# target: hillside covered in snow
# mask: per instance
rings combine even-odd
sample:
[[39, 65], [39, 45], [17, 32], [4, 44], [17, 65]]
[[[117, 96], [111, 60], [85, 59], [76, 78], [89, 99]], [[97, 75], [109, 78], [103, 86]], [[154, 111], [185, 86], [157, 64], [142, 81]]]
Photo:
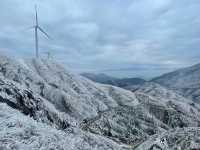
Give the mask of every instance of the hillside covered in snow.
[[[15, 149], [18, 150], [28, 149], [53, 150], [111, 150], [144, 149], [148, 150], [159, 149], [166, 150], [170, 149], [174, 150], [178, 147], [184, 149], [185, 143], [177, 144], [176, 136], [180, 137], [181, 141], [186, 141], [188, 148], [193, 148], [194, 144], [198, 146], [199, 142], [198, 140], [200, 121], [200, 106], [189, 99], [181, 95], [158, 84], [151, 82], [147, 82], [134, 92], [122, 89], [114, 86], [95, 83], [81, 76], [73, 74], [57, 63], [49, 60], [39, 59], [21, 60], [17, 60], [0, 55], [0, 148], [7, 150]], [[164, 142], [165, 146], [160, 146], [163, 142], [163, 137], [167, 137]], [[155, 146], [149, 146], [149, 142]]]
[[196, 65], [178, 70], [170, 73], [165, 74], [159, 77], [153, 79], [152, 81], [160, 84], [178, 92], [182, 95], [189, 98], [198, 103], [200, 103], [200, 64], [196, 64]]

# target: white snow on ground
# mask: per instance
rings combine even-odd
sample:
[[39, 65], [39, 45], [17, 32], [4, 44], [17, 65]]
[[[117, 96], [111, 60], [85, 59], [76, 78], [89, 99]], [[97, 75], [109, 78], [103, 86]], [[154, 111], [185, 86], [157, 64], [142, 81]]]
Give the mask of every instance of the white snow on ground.
[[[195, 127], [199, 126], [200, 120], [200, 109], [199, 105], [194, 103], [186, 98], [173, 91], [154, 83], [147, 83], [134, 93], [117, 87], [95, 83], [83, 77], [72, 74], [67, 70], [53, 61], [40, 59], [22, 60], [14, 60], [4, 56], [0, 56], [0, 148], [7, 150], [13, 149], [20, 150], [26, 149], [73, 150], [93, 150], [125, 149], [119, 143], [132, 144], [137, 143], [141, 144], [146, 139], [152, 138], [154, 143], [159, 143], [159, 139], [153, 138], [164, 132], [171, 135], [167, 130], [174, 128], [181, 127], [180, 131], [181, 133], [184, 127]], [[191, 140], [192, 145], [196, 145], [195, 141]], [[165, 140], [161, 142], [166, 145]], [[85, 131], [81, 130], [85, 127]], [[133, 147], [136, 145], [130, 145]]]
[[154, 99], [154, 103], [156, 103], [163, 106], [168, 106], [170, 105], [171, 107], [176, 109], [181, 112], [189, 115], [193, 113], [195, 114], [199, 114], [200, 108], [200, 106], [199, 105], [194, 103], [191, 99], [188, 99], [180, 95], [174, 91], [173, 91], [162, 86], [156, 83], [150, 82], [149, 82], [140, 87], [135, 93], [137, 95], [144, 95], [144, 94], [148, 97], [152, 99], [151, 102], [153, 102], [152, 100]]
[[[79, 120], [82, 120], [86, 118], [90, 118], [94, 117], [98, 115], [98, 111], [103, 111], [108, 109], [111, 107], [115, 107], [119, 104], [129, 105], [137, 105], [138, 103], [133, 93], [117, 88], [110, 87], [106, 88], [88, 80], [80, 76], [74, 75], [56, 63], [48, 60], [44, 60], [36, 59], [21, 61], [23, 60], [13, 60], [9, 58], [5, 57], [0, 57], [0, 73], [5, 77], [9, 79], [13, 80], [30, 89], [44, 98], [53, 103], [56, 108], [60, 111], [70, 113]], [[111, 90], [112, 88], [112, 93], [109, 93]]]
[[199, 143], [200, 137], [200, 128], [196, 127], [197, 128], [179, 128], [168, 131], [163, 133], [159, 135], [155, 135], [151, 137], [146, 141], [138, 146], [135, 150], [199, 150], [200, 148], [200, 141]]
[[71, 131], [67, 131], [63, 132], [62, 130], [58, 130], [47, 125], [36, 121], [29, 117], [24, 115], [18, 111], [12, 109], [5, 104], [0, 104], [0, 149], [5, 150], [12, 150], [10, 149], [17, 150], [54, 150], [52, 149], [59, 150], [118, 150], [125, 149], [108, 139], [98, 136], [90, 134], [86, 134], [79, 130], [80, 129], [75, 129]]
[[200, 64], [197, 64], [190, 67], [185, 68], [172, 72], [165, 74], [159, 77], [153, 79], [152, 81], [158, 83], [171, 89], [174, 91], [176, 91], [180, 94], [192, 100], [197, 103], [200, 103], [200, 68]]

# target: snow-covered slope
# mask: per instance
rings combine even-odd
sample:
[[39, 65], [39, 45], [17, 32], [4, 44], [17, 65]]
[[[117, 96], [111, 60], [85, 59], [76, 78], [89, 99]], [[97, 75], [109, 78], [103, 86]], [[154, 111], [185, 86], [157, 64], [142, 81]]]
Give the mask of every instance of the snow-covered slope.
[[[173, 128], [176, 127], [199, 126], [200, 109], [200, 105], [193, 103], [191, 100], [184, 97], [180, 95], [173, 91], [159, 85], [158, 84], [149, 82], [142, 87], [138, 90], [135, 93], [136, 96], [139, 100], [144, 102], [146, 100], [145, 105], [149, 105], [148, 106], [150, 113], [154, 114], [157, 118], [160, 118], [162, 122], [166, 123]], [[162, 118], [162, 113], [164, 116], [163, 120]], [[139, 97], [136, 95], [142, 95]], [[167, 118], [165, 117], [168, 116]]]
[[154, 135], [159, 135], [172, 129], [187, 127], [197, 127], [200, 123], [200, 106], [196, 104], [173, 91], [165, 88], [157, 84], [151, 83], [146, 83], [139, 89], [134, 92], [128, 91], [117, 87], [95, 83], [81, 76], [72, 74], [64, 68], [56, 63], [48, 60], [39, 59], [23, 60], [16, 60], [0, 55], [0, 146], [9, 150], [13, 147], [17, 149], [56, 149], [60, 150], [71, 149], [89, 150], [96, 149], [104, 150], [111, 149], [125, 149], [137, 146], [150, 138]]
[[128, 106], [122, 106], [113, 108], [108, 111], [101, 112], [101, 113], [98, 117], [86, 120], [82, 125], [83, 129], [94, 133], [109, 137], [115, 141], [133, 145], [137, 145], [141, 143], [147, 139], [151, 136], [155, 134], [159, 134], [170, 129], [180, 127], [178, 128], [189, 127], [195, 127], [199, 126], [200, 120], [200, 106], [174, 92], [154, 83], [147, 83], [142, 87], [134, 93], [139, 103], [138, 105], [132, 107]]
[[12, 108], [17, 110], [24, 114], [29, 116], [36, 120], [60, 129], [65, 129], [71, 126], [76, 126], [76, 120], [69, 115], [65, 113], [60, 112], [50, 103], [49, 102], [38, 95], [27, 89], [21, 85], [17, 83], [0, 76], [0, 103], [4, 103], [11, 107]]
[[[50, 61], [44, 60], [35, 59], [23, 61], [25, 60], [15, 60], [5, 57], [0, 57], [0, 73], [3, 76], [20, 84], [27, 88], [31, 89], [35, 93], [36, 93], [53, 104], [59, 111], [67, 113], [74, 117], [78, 120], [82, 120], [86, 118], [91, 118], [97, 116], [98, 111], [103, 111], [108, 109], [111, 107], [115, 107], [119, 104], [130, 105], [134, 105], [138, 103], [133, 94], [124, 90], [118, 88], [105, 86], [94, 83], [80, 76], [74, 75], [67, 71], [62, 67], [56, 63]], [[111, 88], [113, 92], [109, 92]], [[117, 93], [117, 98], [115, 94], [115, 93]]]
[[180, 129], [174, 129], [163, 133], [159, 135], [155, 135], [150, 138], [142, 144], [135, 148], [135, 150], [199, 150], [200, 146], [200, 128], [186, 128]]
[[196, 102], [200, 103], [200, 64], [199, 64], [186, 68], [181, 69], [167, 74], [165, 74], [152, 80], [152, 81], [160, 84], [177, 91], [178, 92], [184, 96], [185, 96], [195, 101]]
[[126, 149], [108, 139], [98, 136], [87, 133], [87, 134], [81, 131], [77, 128], [74, 128], [74, 130], [69, 130], [69, 129], [64, 132], [62, 130], [58, 130], [47, 125], [36, 121], [29, 117], [24, 115], [18, 111], [7, 106], [7, 105], [0, 103], [0, 149], [5, 150], [119, 150]]
[[177, 102], [179, 101], [184, 102], [188, 102], [192, 103], [192, 100], [186, 98], [180, 95], [175, 91], [168, 89], [167, 88], [160, 85], [156, 83], [152, 82], [146, 82], [144, 85], [139, 88], [136, 92], [140, 92], [148, 94], [150, 96], [151, 96], [155, 97], [161, 101], [170, 101], [168, 100]]
[[[59, 130], [79, 130], [79, 124], [85, 119], [97, 117], [101, 111], [107, 111], [114, 107], [123, 106], [134, 106], [139, 103], [132, 92], [115, 87], [104, 85], [94, 83], [80, 76], [73, 75], [56, 63], [45, 60], [15, 60], [5, 57], [0, 57], [0, 65], [1, 93], [1, 99], [0, 103], [4, 103], [8, 106], [38, 121], [45, 124], [44, 126], [50, 126]], [[98, 144], [107, 145], [106, 142], [102, 141], [97, 135], [92, 135], [97, 138], [88, 142], [94, 142], [94, 146]], [[91, 139], [90, 133], [85, 134]], [[123, 149], [120, 145], [116, 144], [118, 148]], [[111, 143], [110, 150], [114, 149]], [[102, 149], [109, 149], [103, 146]]]

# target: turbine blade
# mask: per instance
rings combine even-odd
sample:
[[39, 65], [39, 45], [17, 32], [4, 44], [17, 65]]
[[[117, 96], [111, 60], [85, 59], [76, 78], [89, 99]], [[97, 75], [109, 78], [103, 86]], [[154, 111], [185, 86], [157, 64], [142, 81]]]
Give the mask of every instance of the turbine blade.
[[38, 28], [48, 39], [52, 39], [51, 38], [42, 28], [38, 26]]
[[35, 15], [36, 19], [35, 17], [36, 21], [36, 27], [38, 24], [38, 20], [37, 9], [37, 5], [35, 5]]

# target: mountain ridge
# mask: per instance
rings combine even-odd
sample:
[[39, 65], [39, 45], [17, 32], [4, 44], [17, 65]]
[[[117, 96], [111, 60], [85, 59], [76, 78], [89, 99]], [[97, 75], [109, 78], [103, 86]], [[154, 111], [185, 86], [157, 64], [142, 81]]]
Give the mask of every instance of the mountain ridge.
[[79, 74], [95, 82], [101, 83], [103, 84], [107, 84], [119, 87], [126, 89], [131, 90], [137, 89], [138, 87], [146, 82], [146, 80], [143, 80], [145, 79], [134, 77], [136, 78], [118, 78], [109, 76], [103, 73], [98, 74], [88, 73], [81, 73], [83, 74]]
[[200, 64], [197, 64], [195, 65], [177, 70], [176, 71], [165, 74], [159, 77], [157, 77], [151, 80], [153, 82], [155, 82], [167, 87], [190, 99], [191, 99], [196, 102], [200, 103], [200, 75], [199, 77], [200, 71]]

